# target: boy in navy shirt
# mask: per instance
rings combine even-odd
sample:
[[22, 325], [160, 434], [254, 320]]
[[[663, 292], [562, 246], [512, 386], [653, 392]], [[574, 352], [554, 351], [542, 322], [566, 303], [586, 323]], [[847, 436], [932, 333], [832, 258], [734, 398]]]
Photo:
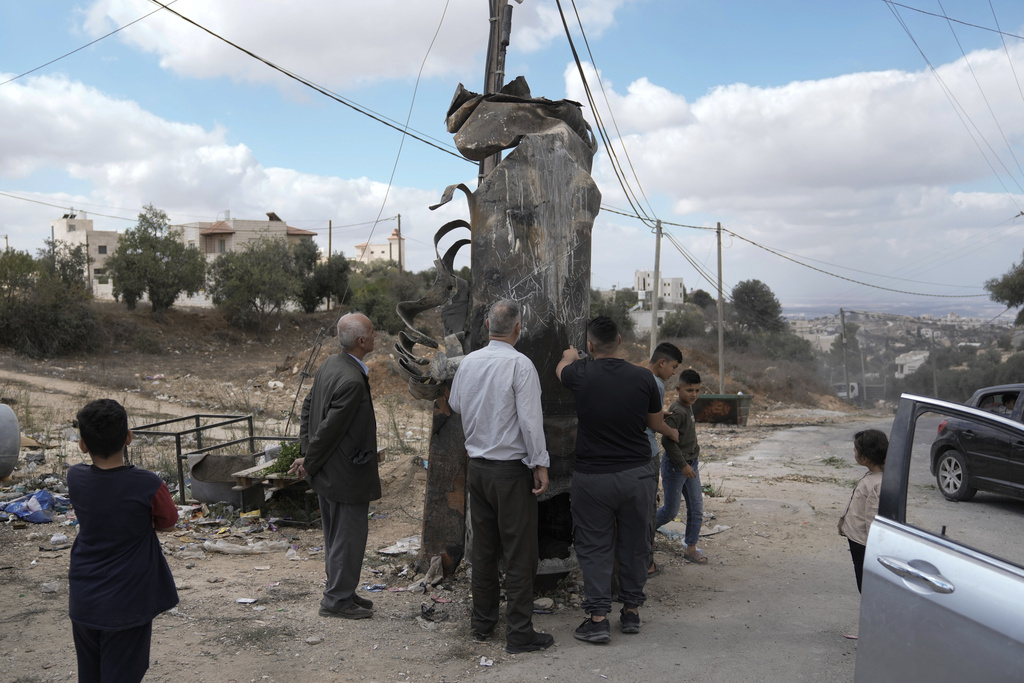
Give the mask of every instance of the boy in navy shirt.
[[69, 609], [81, 683], [128, 683], [141, 681], [148, 667], [153, 618], [178, 604], [175, 584], [154, 531], [172, 531], [179, 515], [166, 485], [157, 474], [124, 463], [124, 451], [132, 439], [125, 410], [116, 400], [100, 399], [88, 404], [77, 413], [80, 449], [91, 456], [92, 465], [76, 464], [67, 471], [68, 494], [80, 525], [70, 558], [69, 581], [70, 588]]

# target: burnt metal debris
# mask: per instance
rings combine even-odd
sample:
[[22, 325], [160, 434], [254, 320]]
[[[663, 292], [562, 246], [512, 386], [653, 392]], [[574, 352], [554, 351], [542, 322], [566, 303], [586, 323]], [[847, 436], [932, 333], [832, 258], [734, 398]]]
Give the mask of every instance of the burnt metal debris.
[[[449, 573], [465, 554], [465, 449], [461, 421], [446, 408], [445, 393], [463, 355], [488, 344], [485, 315], [492, 302], [506, 297], [518, 301], [523, 311], [522, 335], [516, 347], [534, 362], [540, 377], [547, 448], [551, 456], [550, 487], [541, 500], [540, 524], [541, 573], [558, 573], [574, 566], [571, 550], [572, 525], [568, 499], [574, 455], [576, 420], [573, 396], [557, 380], [554, 371], [563, 349], [571, 344], [584, 349], [589, 306], [592, 227], [602, 197], [590, 173], [597, 142], [577, 102], [532, 97], [525, 79], [520, 76], [495, 94], [479, 95], [459, 85], [447, 114], [447, 125], [461, 154], [477, 161], [506, 150], [511, 150], [481, 181], [475, 192], [461, 184], [449, 186], [433, 209], [452, 201], [458, 189], [466, 198], [470, 219], [449, 222], [435, 233], [436, 281], [421, 300], [399, 304], [398, 313], [407, 326], [396, 345], [400, 366], [414, 397], [435, 401], [429, 463], [421, 559], [440, 554]], [[415, 328], [416, 315], [439, 306], [444, 326], [443, 339], [437, 340]], [[470, 283], [454, 273], [456, 253], [470, 246]], [[439, 242], [456, 231], [469, 231], [441, 255]], [[435, 351], [430, 358], [416, 354], [419, 346]]]

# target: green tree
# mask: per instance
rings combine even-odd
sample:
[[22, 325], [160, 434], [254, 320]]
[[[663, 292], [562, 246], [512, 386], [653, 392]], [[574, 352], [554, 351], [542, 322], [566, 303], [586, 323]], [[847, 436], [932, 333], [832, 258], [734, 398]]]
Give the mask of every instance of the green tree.
[[742, 329], [753, 332], [780, 332], [786, 328], [786, 322], [781, 318], [782, 307], [775, 295], [767, 285], [757, 279], [739, 282], [732, 290], [732, 300], [734, 313], [737, 323]]
[[209, 291], [214, 305], [224, 311], [232, 323], [238, 326], [254, 325], [261, 333], [270, 318], [278, 313], [286, 303], [294, 298], [299, 290], [300, 284], [293, 252], [285, 240], [280, 238], [262, 237], [245, 244], [243, 250], [221, 254], [211, 265]]
[[689, 303], [691, 303], [701, 309], [705, 309], [709, 306], [716, 305], [716, 299], [703, 289], [695, 289], [697, 290], [692, 290], [687, 298]]
[[170, 229], [168, 215], [148, 204], [139, 215], [137, 225], [125, 231], [119, 240], [117, 248], [106, 262], [106, 268], [112, 278], [114, 299], [123, 300], [128, 309], [133, 309], [144, 295], [148, 297], [154, 313], [170, 308], [181, 293], [193, 295], [201, 291], [205, 283], [206, 261], [196, 247], [186, 247], [181, 240], [183, 231]]
[[[1016, 308], [1024, 305], [1024, 256], [1020, 263], [1014, 263], [1010, 270], [999, 278], [994, 278], [987, 281], [984, 286], [989, 293], [991, 300], [1011, 308]], [[1015, 325], [1024, 325], [1024, 308], [1016, 314]]]
[[658, 331], [659, 339], [698, 337], [704, 335], [706, 322], [704, 316], [700, 311], [689, 307], [685, 310], [672, 312], [666, 315]]
[[69, 290], [84, 291], [88, 290], [88, 265], [94, 261], [88, 256], [84, 245], [74, 245], [48, 238], [44, 240], [45, 248], [37, 251], [37, 262], [42, 271], [60, 280]]
[[318, 262], [310, 275], [301, 280], [296, 301], [305, 313], [312, 313], [329, 296], [339, 303], [343, 303], [342, 298], [347, 296], [350, 267], [349, 262], [342, 253], [332, 255], [326, 262]]
[[27, 252], [8, 249], [0, 253], [0, 307], [10, 306], [15, 300], [26, 297], [38, 272], [36, 260]]
[[630, 310], [637, 302], [637, 293], [631, 289], [616, 290], [609, 298], [597, 290], [591, 290], [590, 311], [590, 317], [592, 318], [604, 315], [610, 317], [616, 324], [623, 338], [632, 338], [635, 328], [635, 322], [630, 315]]

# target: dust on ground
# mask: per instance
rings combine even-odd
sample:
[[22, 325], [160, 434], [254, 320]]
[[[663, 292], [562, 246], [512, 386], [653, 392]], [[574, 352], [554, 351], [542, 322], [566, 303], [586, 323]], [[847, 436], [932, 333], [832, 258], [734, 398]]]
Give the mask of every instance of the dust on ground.
[[[360, 592], [375, 602], [374, 619], [352, 622], [318, 617], [317, 608], [324, 579], [321, 531], [253, 518], [212, 522], [216, 509], [205, 519], [183, 520], [176, 532], [160, 536], [179, 590], [180, 605], [155, 619], [149, 681], [460, 681], [540, 655], [506, 655], [501, 640], [475, 644], [469, 636], [469, 582], [464, 568], [423, 591], [410, 554], [390, 554], [380, 551], [421, 533], [426, 475], [423, 462], [430, 426], [430, 406], [409, 397], [383, 341], [369, 363], [379, 424], [390, 455], [381, 467], [384, 497], [371, 506], [370, 533]], [[183, 342], [174, 331], [189, 323], [186, 312], [167, 322], [165, 347], [153, 355], [121, 348], [100, 358], [80, 358], [50, 363], [0, 355], [0, 395], [34, 423], [31, 436], [50, 446], [45, 463], [29, 474], [20, 469], [6, 485], [29, 484], [79, 458], [68, 443], [70, 422], [76, 409], [92, 398], [109, 395], [125, 402], [134, 424], [207, 411], [252, 412], [263, 434], [298, 433], [288, 416], [303, 377], [318, 329], [330, 326], [333, 317], [285, 319], [273, 340], [211, 330], [205, 339]], [[819, 553], [823, 543], [834, 543], [836, 508], [846, 501], [855, 472], [836, 462], [817, 457], [789, 463], [759, 463], [743, 459], [750, 448], [779, 430], [795, 426], [859, 421], [865, 417], [836, 400], [813, 407], [780, 405], [756, 398], [747, 427], [699, 425], [707, 528], [730, 527], [700, 541], [715, 565], [749, 569], [752, 580], [767, 569], [761, 554], [782, 543], [793, 552]], [[0, 525], [0, 605], [6, 625], [0, 637], [0, 655], [7, 664], [3, 679], [23, 682], [75, 680], [76, 665], [67, 608], [68, 549], [55, 550], [50, 537], [64, 533], [72, 542], [76, 527], [58, 524]], [[695, 608], [709, 599], [705, 593], [685, 590], [701, 569], [685, 562], [677, 541], [659, 535], [655, 556], [664, 574], [647, 584], [649, 615]], [[572, 643], [571, 634], [550, 625], [578, 619], [581, 585], [577, 570], [550, 593], [552, 615], [537, 617], [538, 628], [551, 629], [560, 644]], [[202, 551], [204, 541], [239, 544], [274, 540], [295, 551], [253, 555]], [[318, 358], [333, 352], [334, 338], [327, 338]], [[558, 657], [558, 646], [544, 656]]]

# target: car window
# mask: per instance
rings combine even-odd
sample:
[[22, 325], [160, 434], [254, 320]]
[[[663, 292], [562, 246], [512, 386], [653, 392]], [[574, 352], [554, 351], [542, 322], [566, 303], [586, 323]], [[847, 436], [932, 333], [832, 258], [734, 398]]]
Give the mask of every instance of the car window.
[[918, 418], [915, 427], [907, 495], [906, 522], [915, 527], [953, 540], [1024, 568], [1024, 433], [1018, 428], [985, 425], [928, 412]]

